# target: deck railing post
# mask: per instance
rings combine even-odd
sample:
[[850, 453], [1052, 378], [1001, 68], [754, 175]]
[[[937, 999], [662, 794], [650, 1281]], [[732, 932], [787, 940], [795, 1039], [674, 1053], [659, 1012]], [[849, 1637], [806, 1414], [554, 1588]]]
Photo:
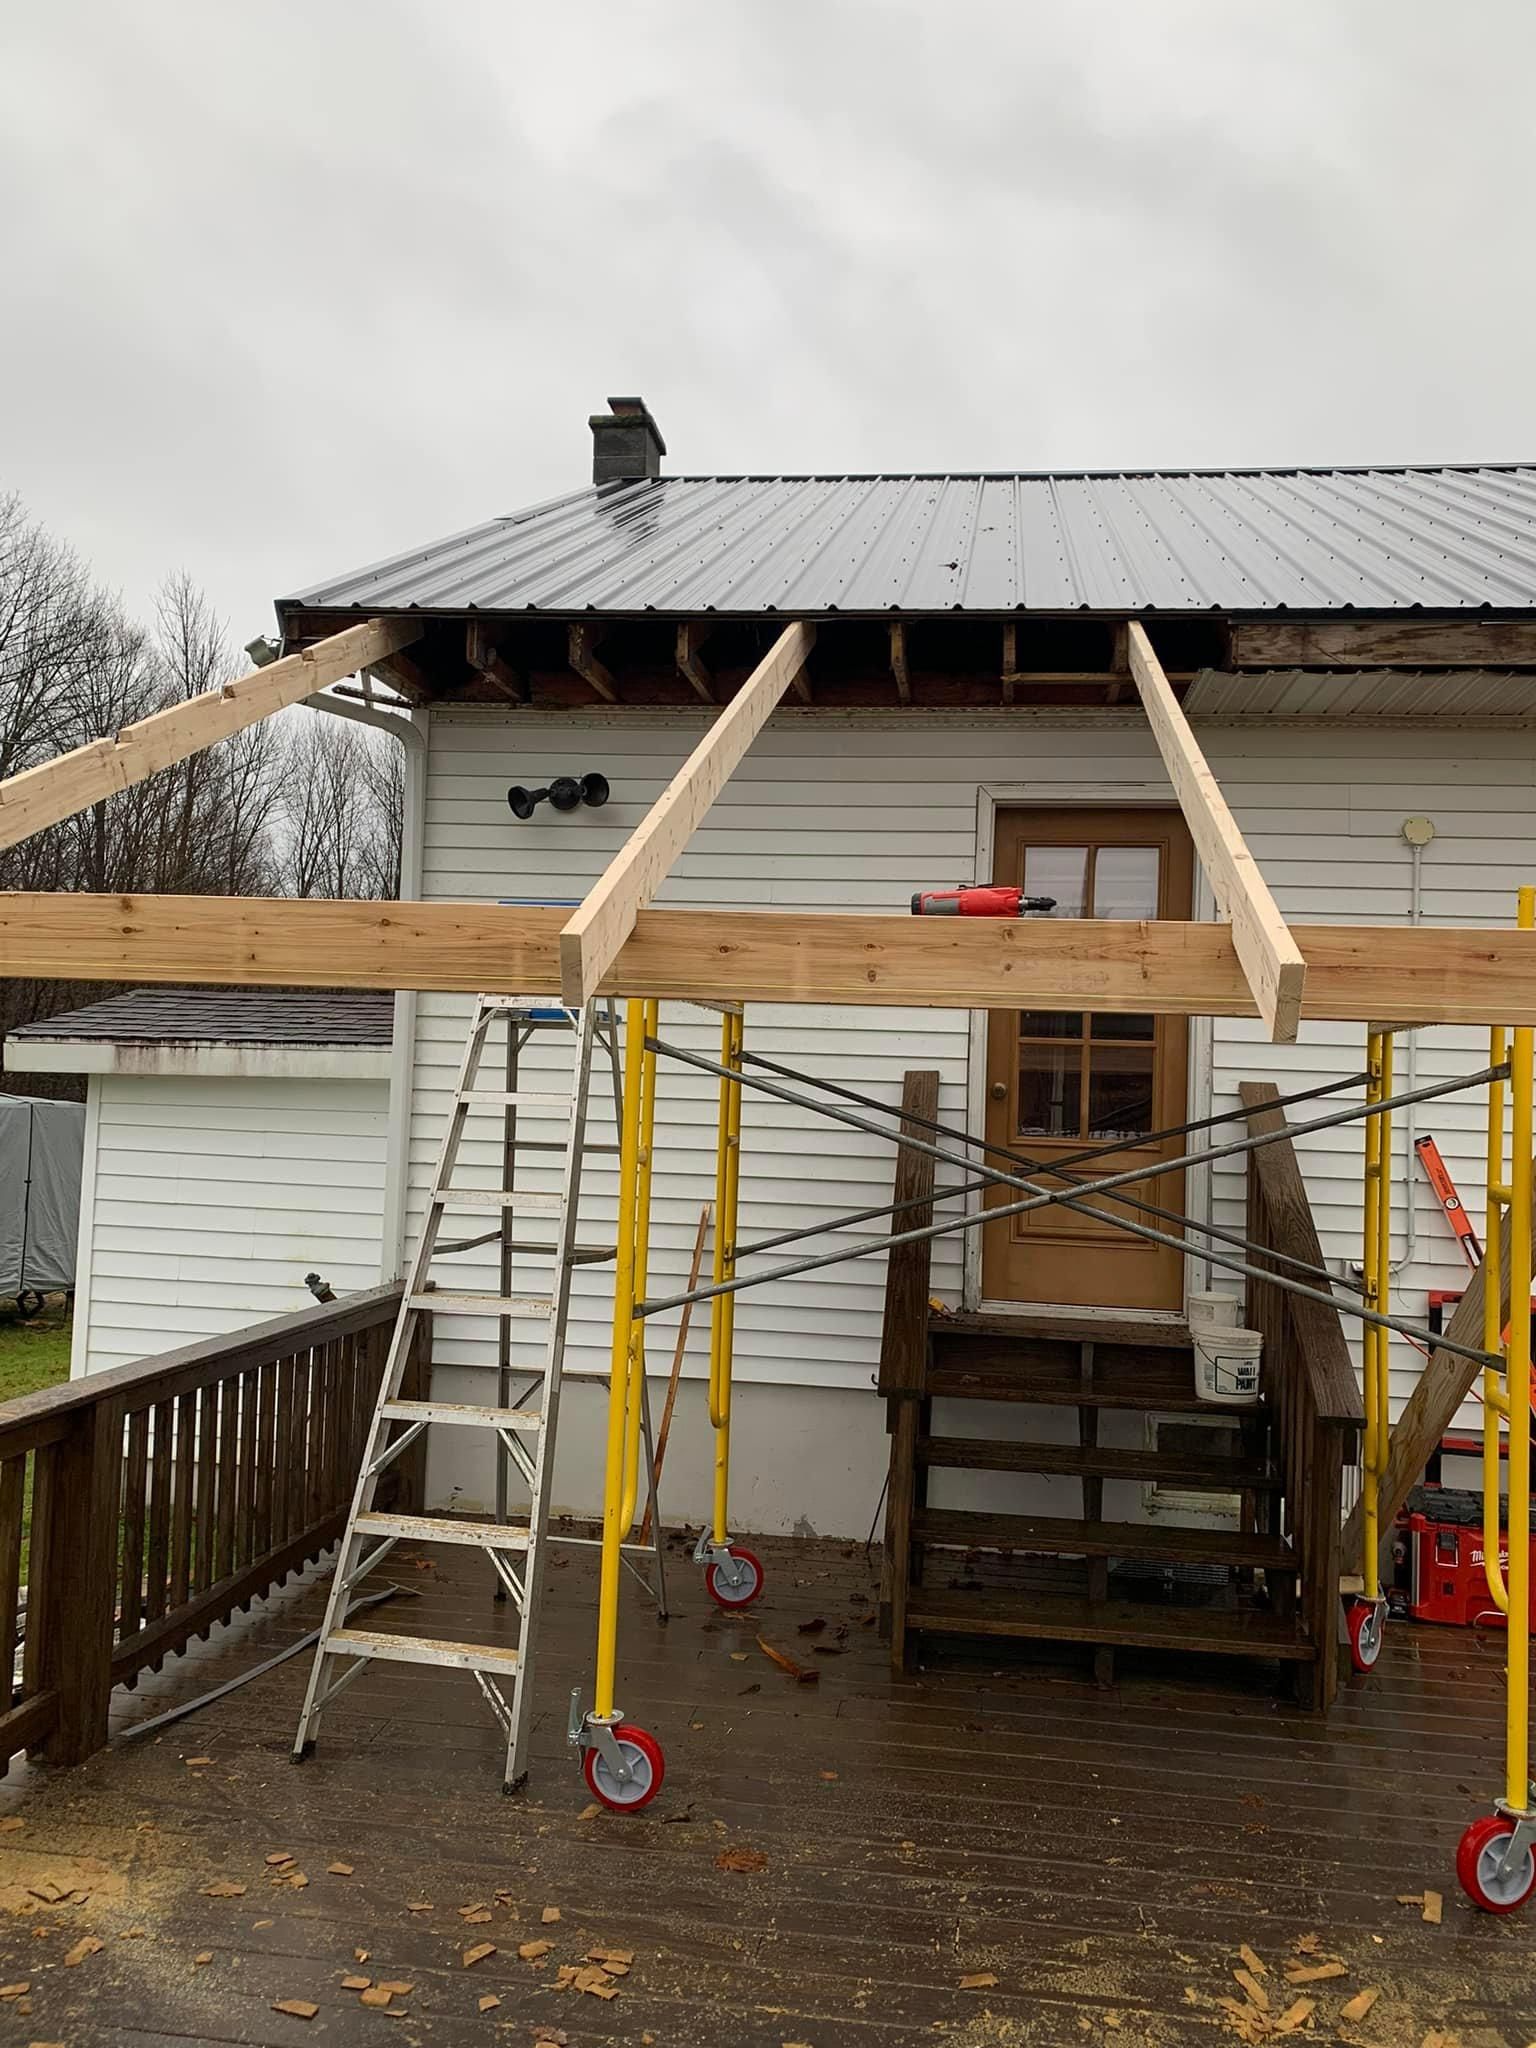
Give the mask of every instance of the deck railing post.
[[107, 1398], [72, 1414], [66, 1433], [39, 1456], [28, 1589], [27, 1639], [37, 1644], [36, 1685], [57, 1695], [57, 1716], [41, 1750], [48, 1762], [68, 1765], [81, 1761], [106, 1742], [112, 1681], [120, 1494], [126, 1404], [120, 1396]]

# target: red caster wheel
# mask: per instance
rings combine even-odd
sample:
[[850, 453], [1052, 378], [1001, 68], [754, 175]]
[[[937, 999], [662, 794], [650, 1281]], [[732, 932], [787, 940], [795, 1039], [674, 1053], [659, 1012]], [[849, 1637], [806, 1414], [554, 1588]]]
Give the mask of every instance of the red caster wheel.
[[732, 1561], [730, 1567], [713, 1562], [705, 1568], [705, 1587], [710, 1597], [724, 1609], [737, 1609], [747, 1606], [759, 1596], [764, 1582], [763, 1566], [755, 1555], [743, 1547], [731, 1545], [726, 1553]]
[[1347, 1609], [1346, 1620], [1352, 1666], [1357, 1673], [1369, 1673], [1377, 1663], [1382, 1648], [1384, 1611], [1380, 1604], [1358, 1599]]
[[634, 1811], [650, 1803], [662, 1787], [665, 1766], [662, 1748], [650, 1733], [626, 1721], [615, 1732], [615, 1741], [631, 1768], [632, 1776], [627, 1782], [617, 1779], [600, 1747], [593, 1744], [583, 1750], [583, 1771], [588, 1786], [595, 1798], [613, 1811]]
[[1515, 1911], [1536, 1892], [1536, 1854], [1529, 1839], [1516, 1857], [1513, 1869], [1503, 1874], [1500, 1868], [1515, 1823], [1507, 1816], [1500, 1814], [1478, 1818], [1465, 1831], [1458, 1846], [1456, 1865], [1458, 1879], [1472, 1903], [1488, 1913], [1503, 1914]]

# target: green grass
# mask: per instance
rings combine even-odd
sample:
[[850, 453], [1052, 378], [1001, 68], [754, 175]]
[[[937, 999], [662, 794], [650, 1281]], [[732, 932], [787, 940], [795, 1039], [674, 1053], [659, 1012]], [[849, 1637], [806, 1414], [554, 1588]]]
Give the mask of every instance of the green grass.
[[69, 1379], [71, 1332], [69, 1318], [45, 1314], [31, 1321], [0, 1319], [0, 1401], [4, 1401]]

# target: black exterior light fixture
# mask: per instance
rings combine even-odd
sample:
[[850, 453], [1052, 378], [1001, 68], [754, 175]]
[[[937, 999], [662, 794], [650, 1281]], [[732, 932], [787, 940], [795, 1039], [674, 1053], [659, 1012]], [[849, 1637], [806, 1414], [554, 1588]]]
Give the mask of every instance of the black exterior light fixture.
[[581, 805], [598, 808], [608, 802], [611, 787], [602, 773], [590, 772], [579, 777], [557, 776], [546, 787], [531, 789], [516, 784], [508, 789], [507, 798], [510, 809], [519, 820], [526, 821], [532, 818], [537, 805], [547, 800], [553, 809], [561, 813], [573, 811]]

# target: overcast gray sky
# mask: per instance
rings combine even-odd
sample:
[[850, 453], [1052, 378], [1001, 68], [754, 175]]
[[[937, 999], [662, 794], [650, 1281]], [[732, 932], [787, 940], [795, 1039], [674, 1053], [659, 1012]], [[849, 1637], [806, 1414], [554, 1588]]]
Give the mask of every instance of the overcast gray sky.
[[269, 627], [276, 594], [587, 481], [587, 415], [611, 392], [644, 394], [667, 435], [671, 471], [948, 468], [1536, 458], [1531, 113], [1536, 14], [1528, 0], [911, 0], [566, 0], [540, 7], [478, 0], [54, 0], [7, 11], [0, 42], [1, 477], [138, 609], [166, 570], [187, 568], [244, 639]]

